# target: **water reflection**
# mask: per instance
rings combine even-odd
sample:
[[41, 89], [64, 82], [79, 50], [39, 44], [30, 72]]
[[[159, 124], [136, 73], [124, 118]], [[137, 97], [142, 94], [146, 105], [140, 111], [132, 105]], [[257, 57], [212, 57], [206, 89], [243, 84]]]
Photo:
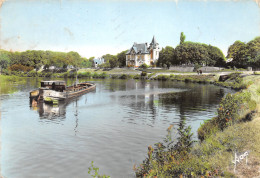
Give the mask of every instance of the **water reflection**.
[[54, 119], [58, 117], [65, 116], [66, 114], [66, 104], [61, 102], [60, 101], [59, 105], [54, 105], [48, 104], [41, 102], [36, 106], [30, 108], [34, 109], [32, 110], [37, 110], [41, 119]]
[[[165, 138], [167, 128], [173, 123], [175, 130], [180, 122], [181, 116], [186, 116], [187, 126], [191, 125], [195, 139], [197, 129], [203, 120], [211, 118], [214, 114], [221, 98], [225, 94], [231, 91], [211, 85], [202, 85], [177, 82], [164, 82], [152, 81], [148, 82], [131, 80], [96, 80], [92, 82], [97, 84], [96, 92], [91, 92], [64, 103], [60, 103], [56, 106], [47, 105], [43, 103], [35, 107], [30, 107], [29, 101], [29, 91], [38, 87], [41, 80], [32, 79], [28, 79], [24, 85], [18, 86], [18, 92], [7, 97], [0, 98], [2, 103], [0, 107], [1, 114], [2, 134], [2, 150], [1, 154], [2, 164], [2, 172], [5, 177], [39, 177], [39, 175], [46, 177], [88, 177], [87, 168], [92, 160], [103, 171], [102, 174], [106, 174], [112, 177], [132, 177], [133, 173], [131, 169], [135, 163], [140, 164], [147, 154], [147, 146], [155, 143]], [[73, 83], [73, 80], [68, 79], [67, 84]]]

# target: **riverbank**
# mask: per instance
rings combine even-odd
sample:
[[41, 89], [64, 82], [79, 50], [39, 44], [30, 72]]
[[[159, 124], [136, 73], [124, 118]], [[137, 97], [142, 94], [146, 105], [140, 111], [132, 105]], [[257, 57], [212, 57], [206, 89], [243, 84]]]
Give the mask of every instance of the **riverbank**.
[[[198, 134], [201, 142], [196, 144], [191, 148], [191, 135], [189, 127], [179, 126], [179, 137], [175, 143], [170, 142], [166, 139], [163, 143], [156, 144], [148, 147], [148, 156], [142, 165], [135, 169], [137, 176], [157, 177], [178, 176], [196, 176], [245, 177], [255, 177], [260, 176], [260, 153], [259, 149], [260, 143], [260, 119], [259, 115], [260, 107], [260, 76], [256, 75], [243, 76], [236, 74], [236, 77], [232, 76], [227, 82], [222, 82], [223, 86], [230, 87], [234, 87], [234, 82], [237, 90], [240, 85], [240, 91], [233, 95], [229, 94], [223, 98], [218, 109], [218, 115], [202, 124], [198, 130]], [[239, 155], [247, 151], [250, 151], [248, 158], [248, 164], [245, 163], [245, 159], [238, 162], [235, 171], [233, 162], [235, 153]]]
[[[168, 76], [173, 75], [199, 75], [195, 72], [178, 72], [173, 70], [161, 69], [143, 69], [125, 68], [103, 69], [97, 69], [90, 68], [86, 69], [79, 69], [77, 73], [79, 78], [84, 78], [82, 77], [91, 78], [120, 78], [124, 79], [126, 78], [130, 78], [139, 79], [143, 70], [146, 74], [145, 77], [149, 79], [162, 75]], [[9, 76], [13, 75], [21, 77], [35, 77], [52, 78], [50, 77], [57, 78], [75, 78], [76, 76], [76, 72], [75, 70], [71, 70], [60, 72], [62, 71], [48, 70], [40, 70], [36, 72], [36, 71], [33, 70], [29, 72], [14, 71], [10, 71], [7, 73], [2, 73], [5, 75], [9, 75]], [[208, 72], [202, 74], [205, 75], [228, 75], [228, 74], [236, 72], [240, 72], [244, 74], [253, 74], [253, 72], [251, 71], [246, 71], [226, 70], [220, 70], [222, 71]]]

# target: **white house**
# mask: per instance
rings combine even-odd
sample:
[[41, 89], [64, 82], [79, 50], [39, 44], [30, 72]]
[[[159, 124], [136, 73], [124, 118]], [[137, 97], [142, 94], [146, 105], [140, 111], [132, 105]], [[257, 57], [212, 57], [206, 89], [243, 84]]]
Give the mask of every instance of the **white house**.
[[105, 59], [100, 57], [98, 58], [96, 58], [92, 61], [94, 61], [95, 68], [97, 68], [99, 64], [100, 66], [102, 64], [106, 61], [103, 60]]
[[132, 47], [130, 48], [126, 54], [126, 66], [131, 67], [138, 67], [143, 64], [151, 65], [155, 65], [159, 57], [159, 54], [160, 50], [159, 45], [156, 41], [154, 35], [152, 41], [148, 47], [148, 44], [146, 43], [139, 43], [141, 44], [134, 43]]

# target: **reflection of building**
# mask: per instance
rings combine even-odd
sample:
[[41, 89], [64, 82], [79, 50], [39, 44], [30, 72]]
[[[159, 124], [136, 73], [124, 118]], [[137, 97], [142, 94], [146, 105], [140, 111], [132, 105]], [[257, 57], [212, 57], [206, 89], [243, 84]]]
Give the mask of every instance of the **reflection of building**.
[[143, 64], [152, 65], [154, 65], [158, 59], [159, 58], [159, 54], [160, 48], [159, 50], [159, 45], [156, 41], [154, 36], [148, 48], [148, 46], [147, 43], [139, 43], [141, 44], [134, 43], [133, 45], [126, 54], [126, 66], [131, 67], [138, 67]]
[[59, 106], [55, 106], [43, 103], [39, 103], [38, 108], [38, 110], [40, 117], [50, 117], [61, 116], [65, 116], [66, 112], [66, 107], [65, 103], [63, 104], [64, 103], [57, 105]]

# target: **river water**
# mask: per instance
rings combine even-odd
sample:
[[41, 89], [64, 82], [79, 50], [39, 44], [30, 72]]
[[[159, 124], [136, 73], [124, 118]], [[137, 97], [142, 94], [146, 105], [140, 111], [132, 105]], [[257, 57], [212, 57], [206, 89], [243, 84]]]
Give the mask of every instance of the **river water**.
[[[9, 89], [17, 91], [11, 94], [1, 93], [0, 98], [1, 136], [1, 167], [2, 175], [6, 178], [33, 178], [37, 177], [72, 178], [91, 177], [88, 173], [88, 168], [93, 160], [95, 166], [100, 168], [100, 174], [105, 174], [114, 177], [134, 177], [133, 165], [142, 163], [147, 155], [147, 147], [164, 139], [167, 133], [166, 129], [173, 123], [175, 131], [181, 117], [186, 117], [186, 124], [192, 126], [193, 138], [197, 139], [196, 131], [203, 121], [216, 115], [216, 109], [222, 97], [230, 90], [211, 85], [177, 82], [121, 80], [92, 80], [97, 86], [95, 91], [61, 104], [57, 107], [52, 107], [48, 105], [41, 105], [35, 108], [29, 106], [29, 91], [38, 87], [41, 79], [28, 79], [19, 84], [10, 84]], [[69, 79], [66, 83], [73, 83]]]

